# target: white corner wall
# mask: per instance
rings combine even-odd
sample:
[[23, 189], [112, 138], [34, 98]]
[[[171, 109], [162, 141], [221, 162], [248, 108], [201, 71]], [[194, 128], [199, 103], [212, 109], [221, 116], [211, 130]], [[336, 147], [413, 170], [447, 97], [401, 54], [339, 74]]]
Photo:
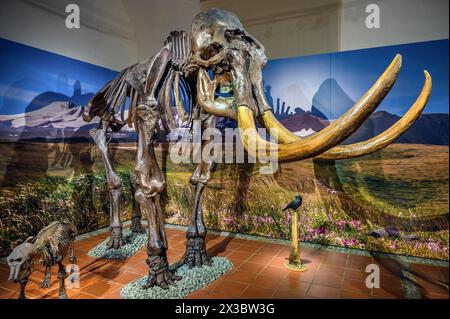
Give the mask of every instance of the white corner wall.
[[[191, 21], [200, 10], [200, 0], [55, 0], [0, 0], [0, 37], [66, 56], [112, 69], [118, 70], [154, 55], [162, 46], [164, 41], [172, 30], [190, 30]], [[65, 7], [72, 2], [80, 7], [81, 29], [69, 29], [65, 27], [66, 14]]]
[[201, 11], [199, 0], [123, 0], [124, 6], [130, 17], [131, 25], [135, 31], [135, 38], [137, 46], [137, 55], [139, 62], [153, 55], [160, 50], [164, 42], [171, 31], [182, 30], [190, 32], [191, 23], [195, 16]]
[[[130, 22], [121, 0], [97, 0], [93, 1], [83, 0], [72, 1], [66, 0], [0, 0], [0, 37], [10, 40], [108, 68], [118, 70], [137, 61], [137, 48], [134, 33], [130, 26]], [[81, 13], [81, 29], [69, 29], [65, 27], [65, 20], [66, 16], [65, 9], [68, 3], [75, 3], [79, 5]]]
[[[449, 0], [341, 0], [340, 47], [342, 51], [417, 42], [445, 39], [449, 37]], [[365, 21], [368, 14], [365, 10], [368, 4], [377, 4], [380, 9], [380, 29], [370, 29], [366, 27]]]
[[315, 54], [338, 51], [339, 45], [340, 0], [233, 0], [206, 0], [201, 2], [202, 10], [213, 8], [221, 8], [235, 13], [240, 19], [247, 31], [257, 38], [266, 47], [266, 53], [269, 59]]
[[[449, 0], [245, 0], [205, 0], [114, 0], [0, 0], [0, 37], [94, 64], [117, 70], [152, 56], [160, 47], [171, 30], [189, 30], [192, 19], [199, 11], [212, 7], [217, 7], [236, 12], [248, 30], [264, 44], [269, 58], [277, 58], [357, 49], [448, 38], [449, 8]], [[65, 6], [70, 3], [77, 3], [81, 9], [81, 29], [66, 29], [65, 24]], [[368, 29], [365, 24], [366, 15], [365, 8], [370, 3], [378, 4], [381, 10], [381, 29]]]
[[[240, 18], [246, 29], [261, 41], [266, 48], [269, 59], [359, 49], [449, 38], [449, 0], [244, 0], [203, 0], [201, 4], [202, 9], [217, 7], [235, 12]], [[366, 9], [367, 4], [377, 4], [381, 11], [381, 27], [377, 29], [367, 29], [365, 22], [367, 16]]]

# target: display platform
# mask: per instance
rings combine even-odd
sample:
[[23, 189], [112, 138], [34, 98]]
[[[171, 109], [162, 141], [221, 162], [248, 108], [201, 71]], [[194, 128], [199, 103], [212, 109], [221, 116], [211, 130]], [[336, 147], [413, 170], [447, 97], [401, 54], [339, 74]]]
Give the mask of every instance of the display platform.
[[211, 284], [222, 277], [222, 275], [232, 269], [233, 265], [226, 257], [211, 257], [211, 265], [205, 265], [201, 267], [196, 267], [190, 268], [181, 262], [172, 264], [170, 268], [176, 275], [182, 278], [171, 285], [166, 290], [159, 287], [153, 287], [146, 289], [144, 287], [148, 280], [148, 276], [145, 276], [128, 284], [120, 290], [120, 297], [127, 299], [179, 299], [184, 298], [191, 294], [196, 292]]
[[140, 234], [132, 233], [131, 229], [126, 229], [123, 234], [125, 242], [123, 246], [117, 249], [108, 249], [109, 237], [102, 242], [96, 246], [91, 249], [88, 253], [89, 256], [94, 258], [113, 259], [125, 259], [131, 256], [137, 252], [143, 247], [144, 247], [147, 241], [147, 234], [144, 232]]

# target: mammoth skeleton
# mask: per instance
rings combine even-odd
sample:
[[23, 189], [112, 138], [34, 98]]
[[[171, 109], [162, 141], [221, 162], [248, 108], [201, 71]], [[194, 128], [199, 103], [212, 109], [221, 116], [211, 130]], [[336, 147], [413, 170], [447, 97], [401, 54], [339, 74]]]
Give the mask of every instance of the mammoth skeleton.
[[[431, 78], [426, 70], [423, 88], [415, 102], [406, 114], [390, 128], [369, 140], [349, 145], [339, 145], [360, 127], [382, 101], [394, 84], [402, 64], [401, 56], [397, 55], [385, 71], [367, 92], [343, 115], [321, 131], [304, 138], [298, 137], [278, 122], [266, 100], [263, 88], [262, 71], [267, 61], [263, 45], [245, 30], [237, 16], [225, 10], [211, 9], [197, 15], [193, 21], [190, 36], [183, 32], [172, 32], [161, 50], [153, 57], [142, 63], [128, 67], [98, 92], [86, 107], [83, 114], [85, 121], [90, 121], [96, 116], [100, 117], [99, 127], [90, 132], [99, 149], [104, 161], [110, 195], [111, 234], [109, 248], [119, 248], [123, 243], [119, 206], [122, 189], [121, 180], [114, 171], [108, 152], [106, 139], [108, 128], [116, 132], [126, 125], [135, 129], [137, 134], [136, 164], [131, 178], [134, 201], [131, 227], [133, 232], [142, 232], [141, 215], [145, 215], [148, 222], [148, 254], [149, 276], [146, 288], [156, 285], [165, 288], [179, 278], [169, 270], [166, 253], [168, 246], [164, 228], [164, 220], [160, 197], [166, 186], [165, 180], [156, 160], [153, 143], [154, 133], [163, 130], [167, 132], [178, 127], [180, 121], [188, 124], [200, 119], [202, 129], [214, 127], [216, 117], [224, 117], [236, 120], [239, 128], [247, 133], [240, 136], [245, 149], [249, 151], [251, 145], [256, 145], [257, 154], [268, 153], [276, 155], [279, 161], [289, 161], [316, 158], [334, 160], [352, 158], [372, 153], [390, 144], [400, 136], [417, 120], [426, 104], [431, 91]], [[211, 174], [213, 161], [203, 160], [197, 166], [190, 179], [192, 198], [192, 214], [186, 236], [187, 244], [184, 262], [192, 267], [211, 263], [205, 248], [206, 228], [204, 224], [201, 204], [202, 194]], [[277, 143], [269, 142], [259, 135], [256, 129], [255, 119], [271, 132], [275, 132]], [[216, 92], [225, 87], [231, 88], [232, 99], [217, 96]], [[175, 121], [173, 103], [179, 120]], [[214, 74], [212, 81], [208, 73]], [[202, 147], [206, 147], [207, 141], [202, 143]]]

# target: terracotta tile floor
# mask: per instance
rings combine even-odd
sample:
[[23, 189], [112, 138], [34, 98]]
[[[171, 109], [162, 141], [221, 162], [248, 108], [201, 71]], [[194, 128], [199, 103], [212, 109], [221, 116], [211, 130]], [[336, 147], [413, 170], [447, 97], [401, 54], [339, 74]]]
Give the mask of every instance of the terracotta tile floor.
[[[207, 238], [207, 247], [210, 255], [225, 256], [233, 262], [234, 268], [221, 278], [200, 290], [190, 294], [187, 298], [275, 298], [286, 299], [309, 298], [406, 298], [401, 278], [402, 265], [392, 259], [378, 258], [356, 255], [351, 252], [341, 253], [318, 248], [314, 249], [302, 247], [302, 258], [309, 268], [307, 272], [301, 273], [291, 272], [285, 269], [283, 265], [289, 253], [289, 246], [261, 241], [209, 234]], [[87, 256], [87, 252], [108, 236], [107, 232], [75, 242], [76, 253], [81, 271], [81, 288], [76, 290], [68, 289], [68, 296], [73, 299], [120, 298], [120, 288], [129, 283], [147, 274], [146, 255], [145, 248], [126, 260], [116, 261], [96, 259]], [[432, 265], [410, 264], [409, 271], [414, 277], [416, 293], [422, 298], [449, 298], [448, 283], [448, 267], [439, 267]], [[39, 289], [43, 276], [43, 268], [36, 265], [27, 288], [28, 298], [57, 298], [56, 266], [53, 272], [51, 289]], [[185, 245], [185, 231], [167, 227], [170, 248], [168, 252], [169, 263], [173, 263], [182, 257]], [[8, 270], [6, 265], [0, 263], [0, 299], [17, 298], [18, 285], [8, 282]], [[380, 289], [367, 289], [365, 283], [366, 275], [365, 268], [370, 262], [380, 266]]]

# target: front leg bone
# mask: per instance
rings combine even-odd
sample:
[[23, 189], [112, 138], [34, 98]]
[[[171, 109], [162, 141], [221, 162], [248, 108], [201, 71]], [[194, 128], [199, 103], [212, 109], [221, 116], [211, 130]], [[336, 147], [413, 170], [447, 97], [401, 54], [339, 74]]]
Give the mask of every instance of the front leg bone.
[[48, 266], [48, 264], [45, 268], [45, 272], [43, 281], [42, 282], [40, 287], [43, 288], [50, 288], [51, 282], [51, 266]]

